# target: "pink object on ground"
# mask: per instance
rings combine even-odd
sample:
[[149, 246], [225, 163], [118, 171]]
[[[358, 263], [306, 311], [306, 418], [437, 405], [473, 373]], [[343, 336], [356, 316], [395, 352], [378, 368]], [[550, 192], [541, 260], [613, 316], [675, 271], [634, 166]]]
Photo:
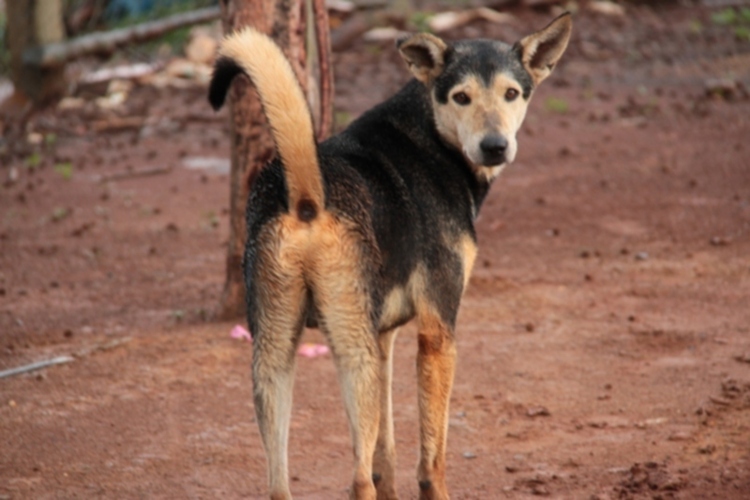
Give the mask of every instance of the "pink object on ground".
[[248, 342], [252, 342], [252, 335], [247, 329], [240, 325], [235, 325], [232, 329], [230, 333], [231, 338], [248, 340]]
[[304, 343], [299, 347], [298, 352], [299, 355], [304, 357], [313, 358], [325, 355], [329, 353], [330, 351], [329, 347], [325, 345], [319, 344]]

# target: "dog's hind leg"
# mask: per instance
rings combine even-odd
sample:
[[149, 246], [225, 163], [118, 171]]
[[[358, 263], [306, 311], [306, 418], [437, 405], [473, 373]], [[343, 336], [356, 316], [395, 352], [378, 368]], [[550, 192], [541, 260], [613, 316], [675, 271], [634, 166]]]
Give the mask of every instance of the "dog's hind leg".
[[379, 335], [378, 339], [380, 358], [381, 391], [380, 396], [380, 417], [379, 430], [373, 462], [373, 477], [377, 490], [377, 500], [393, 500], [397, 499], [395, 488], [395, 444], [392, 411], [392, 380], [393, 358], [393, 345], [398, 329], [392, 329]]
[[289, 489], [287, 451], [292, 398], [296, 348], [304, 325], [304, 311], [307, 292], [294, 246], [266, 244], [259, 249], [257, 260], [248, 268], [250, 288], [248, 292], [252, 305], [250, 309], [250, 322], [254, 337], [253, 348], [253, 390], [255, 410], [267, 460], [270, 499], [278, 500], [292, 499]]
[[449, 499], [445, 481], [446, 465], [445, 459], [449, 404], [455, 370], [456, 348], [452, 329], [435, 315], [428, 313], [419, 316], [417, 369], [418, 373], [418, 393], [420, 420], [420, 456], [418, 468], [418, 477], [421, 499]]
[[370, 312], [370, 300], [367, 281], [363, 274], [367, 264], [361, 257], [359, 249], [360, 243], [341, 228], [335, 226], [330, 229], [332, 238], [326, 238], [316, 250], [314, 279], [312, 278], [313, 299], [319, 314], [319, 325], [329, 341], [336, 365], [349, 424], [355, 458], [355, 469], [350, 498], [373, 500], [377, 497], [372, 477], [372, 463], [378, 432], [380, 392], [380, 381], [377, 340], [373, 318]]
[[[334, 315], [321, 311], [323, 329], [330, 342], [336, 365], [349, 424], [355, 458], [355, 468], [350, 498], [360, 500], [374, 500], [377, 496], [372, 477], [372, 462], [378, 433], [380, 384], [378, 368], [378, 352], [373, 330], [368, 324], [369, 317], [361, 312], [349, 310], [339, 301]], [[357, 292], [353, 290], [347, 294]]]

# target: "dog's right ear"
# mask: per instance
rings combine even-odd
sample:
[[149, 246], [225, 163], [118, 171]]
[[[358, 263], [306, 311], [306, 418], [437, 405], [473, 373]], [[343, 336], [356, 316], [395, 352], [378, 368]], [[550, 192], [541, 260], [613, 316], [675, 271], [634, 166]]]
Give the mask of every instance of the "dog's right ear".
[[420, 33], [397, 40], [397, 46], [401, 55], [408, 65], [410, 70], [415, 77], [423, 83], [428, 84], [442, 72], [445, 62], [445, 54], [448, 47], [444, 41], [433, 35], [426, 33]]

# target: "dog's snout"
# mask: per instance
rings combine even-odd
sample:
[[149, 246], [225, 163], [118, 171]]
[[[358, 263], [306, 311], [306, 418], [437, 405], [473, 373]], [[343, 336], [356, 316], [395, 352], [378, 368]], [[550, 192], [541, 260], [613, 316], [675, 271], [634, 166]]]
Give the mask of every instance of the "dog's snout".
[[485, 137], [480, 143], [480, 147], [485, 165], [498, 165], [505, 162], [505, 154], [508, 147], [508, 142], [506, 138], [500, 135], [493, 134]]

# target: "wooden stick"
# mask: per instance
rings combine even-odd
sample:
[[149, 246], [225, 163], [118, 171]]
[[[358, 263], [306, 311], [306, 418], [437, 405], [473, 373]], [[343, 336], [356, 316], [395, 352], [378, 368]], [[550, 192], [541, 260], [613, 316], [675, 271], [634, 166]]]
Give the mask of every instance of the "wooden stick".
[[60, 65], [69, 60], [85, 55], [105, 51], [111, 52], [120, 46], [135, 42], [143, 42], [160, 36], [177, 28], [210, 21], [220, 17], [220, 7], [209, 7], [189, 12], [177, 14], [156, 21], [146, 22], [134, 26], [105, 32], [99, 32], [81, 36], [71, 40], [34, 47], [25, 50], [23, 54], [23, 60], [25, 64], [41, 67], [51, 67]]
[[51, 359], [37, 362], [6, 370], [0, 371], [0, 379], [3, 378], [29, 372], [51, 366], [70, 362], [74, 360], [74, 358], [67, 356], [60, 356]]
[[155, 176], [156, 175], [167, 174], [171, 172], [173, 168], [167, 167], [164, 168], [159, 167], [153, 168], [129, 171], [121, 172], [103, 176], [98, 179], [100, 183], [130, 179], [141, 177]]

